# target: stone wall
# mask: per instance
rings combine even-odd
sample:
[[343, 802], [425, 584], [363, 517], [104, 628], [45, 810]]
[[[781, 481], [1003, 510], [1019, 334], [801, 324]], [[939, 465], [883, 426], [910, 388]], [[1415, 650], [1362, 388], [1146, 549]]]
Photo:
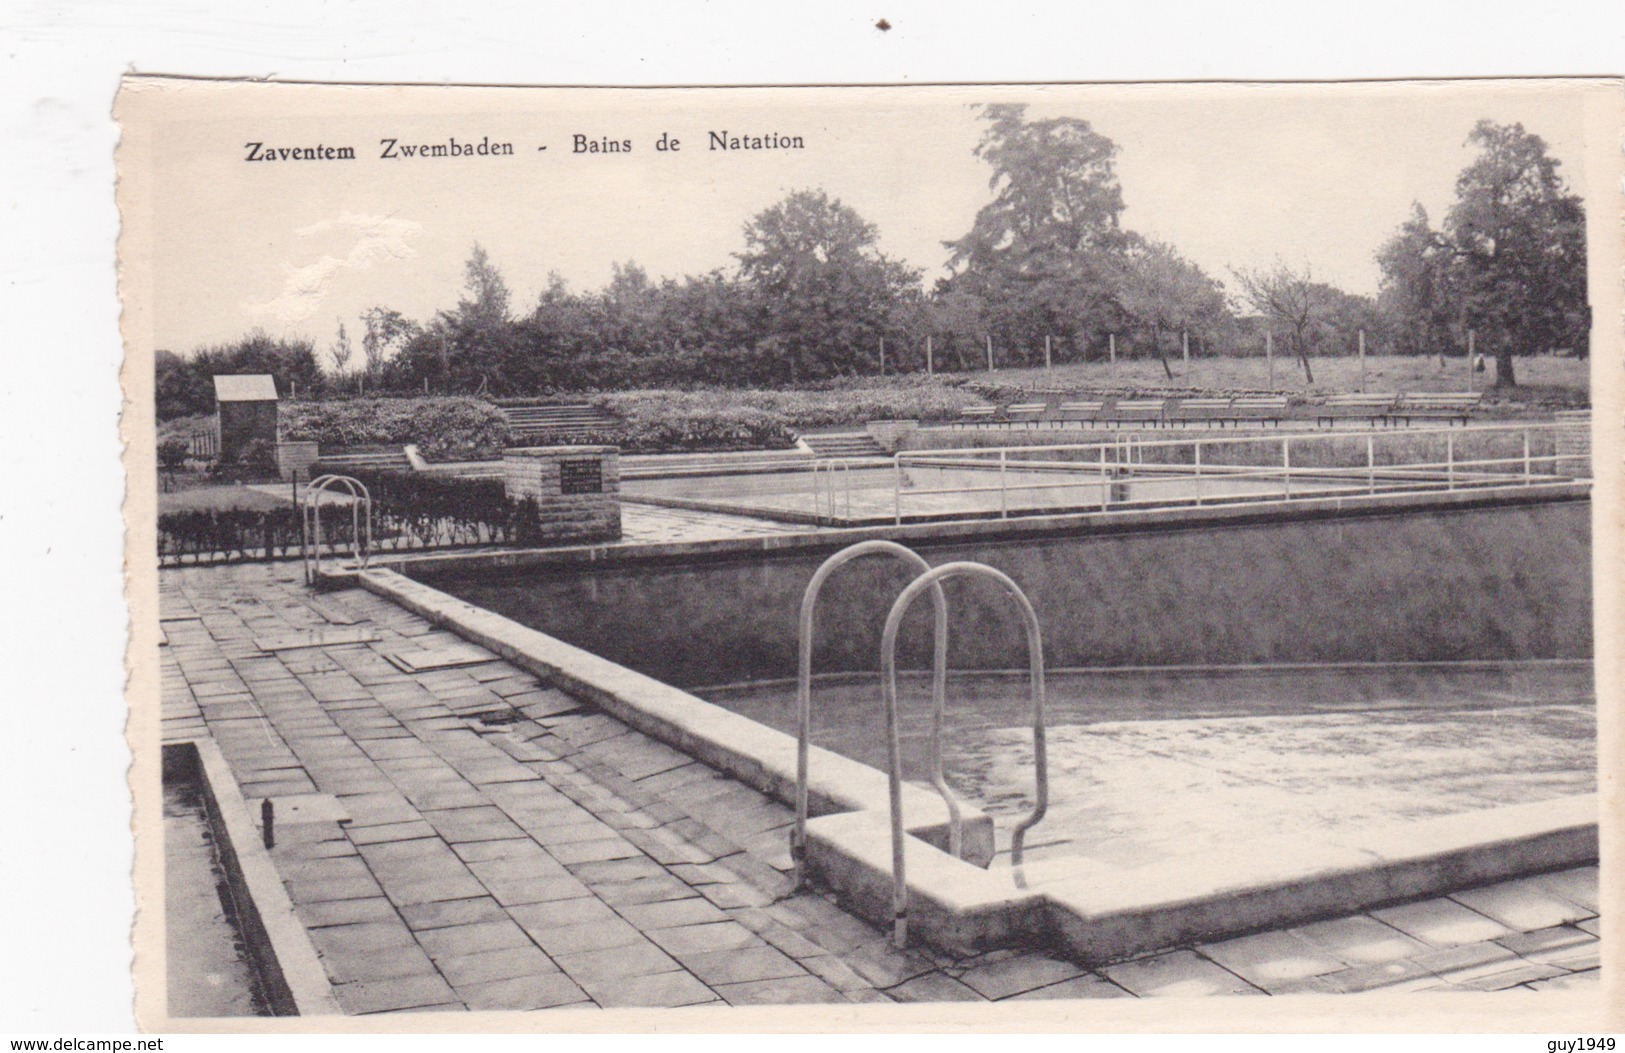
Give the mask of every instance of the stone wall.
[[621, 538], [620, 484], [617, 446], [553, 446], [505, 449], [503, 455], [505, 489], [510, 498], [532, 498], [538, 503], [543, 542], [553, 544], [613, 540]]
[[903, 420], [877, 420], [866, 422], [866, 431], [886, 453], [893, 453], [912, 448], [914, 437], [919, 429], [919, 420], [905, 419]]

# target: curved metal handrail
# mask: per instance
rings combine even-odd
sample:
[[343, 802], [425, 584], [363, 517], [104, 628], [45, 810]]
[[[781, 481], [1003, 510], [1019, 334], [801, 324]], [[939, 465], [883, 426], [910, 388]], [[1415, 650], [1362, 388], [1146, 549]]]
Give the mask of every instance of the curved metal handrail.
[[[813, 461], [813, 490], [815, 509], [815, 516], [821, 513], [833, 523], [836, 515], [835, 475], [837, 468], [842, 472], [841, 478], [845, 485], [845, 517], [851, 519], [851, 481], [850, 476], [851, 464], [847, 458], [827, 458]], [[824, 488], [820, 502], [819, 480], [821, 469], [824, 475]]]
[[[372, 546], [372, 501], [369, 490], [358, 478], [326, 473], [307, 484], [301, 503], [302, 551], [305, 582], [310, 585], [321, 571], [321, 534], [320, 497], [332, 487], [342, 484], [351, 499], [352, 525], [352, 554], [359, 569], [365, 569]], [[363, 523], [365, 528], [365, 546], [362, 545]]]
[[[801, 888], [805, 879], [805, 859], [811, 712], [811, 678], [814, 614], [820, 590], [833, 572], [850, 561], [872, 554], [890, 554], [928, 573], [932, 566], [910, 548], [888, 540], [871, 540], [854, 544], [831, 555], [815, 572], [805, 590], [799, 613], [797, 703], [798, 732], [796, 814], [791, 845], [795, 888]], [[962, 823], [959, 802], [942, 775], [941, 729], [945, 705], [948, 632], [946, 598], [939, 585], [933, 588], [932, 600], [935, 612], [932, 688], [931, 783], [943, 799], [949, 814], [949, 852], [957, 858], [962, 854]]]
[[1041, 629], [1034, 609], [1020, 587], [1002, 572], [981, 563], [963, 561], [945, 564], [925, 573], [909, 584], [897, 598], [886, 621], [882, 636], [882, 691], [887, 724], [894, 886], [894, 944], [900, 948], [907, 945], [907, 889], [905, 875], [903, 820], [902, 816], [900, 747], [896, 699], [896, 641], [902, 618], [921, 593], [927, 589], [940, 590], [940, 581], [957, 576], [981, 576], [995, 581], [1016, 601], [1026, 630], [1034, 716], [1035, 806], [1028, 816], [1015, 826], [1012, 836], [1012, 866], [1021, 867], [1026, 832], [1044, 817], [1048, 804], [1047, 765], [1044, 710], [1045, 692]]

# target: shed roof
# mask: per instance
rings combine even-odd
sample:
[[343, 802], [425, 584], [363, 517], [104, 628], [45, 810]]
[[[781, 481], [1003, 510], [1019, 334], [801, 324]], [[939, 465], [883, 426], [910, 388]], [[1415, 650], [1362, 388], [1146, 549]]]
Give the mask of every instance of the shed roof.
[[217, 375], [213, 377], [217, 402], [264, 401], [276, 401], [278, 397], [273, 377], [268, 374], [256, 374], [252, 375]]

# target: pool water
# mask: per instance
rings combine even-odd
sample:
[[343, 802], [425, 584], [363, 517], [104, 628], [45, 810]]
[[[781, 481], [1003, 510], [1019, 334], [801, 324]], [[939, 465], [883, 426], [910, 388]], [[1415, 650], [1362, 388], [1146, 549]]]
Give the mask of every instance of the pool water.
[[[1120, 866], [1226, 851], [1236, 842], [1280, 836], [1323, 837], [1344, 829], [1596, 792], [1595, 710], [1590, 671], [1583, 663], [1530, 663], [1496, 666], [1364, 667], [1059, 674], [1050, 678], [1047, 711], [1050, 811], [1028, 837], [1030, 860], [1079, 855]], [[950, 690], [944, 760], [950, 786], [994, 816], [1001, 850], [1007, 849], [1010, 824], [1033, 807], [1031, 705], [1024, 678], [960, 677]], [[877, 680], [847, 678], [814, 689], [814, 743], [882, 769], [887, 765]], [[793, 684], [696, 690], [702, 697], [788, 732], [795, 731]], [[927, 772], [928, 685], [916, 676], [902, 686], [904, 776], [919, 782]]]
[[235, 912], [201, 797], [195, 783], [165, 781], [163, 815], [165, 842], [165, 891], [169, 1012], [172, 1017], [229, 1017], [273, 1015], [235, 921]]

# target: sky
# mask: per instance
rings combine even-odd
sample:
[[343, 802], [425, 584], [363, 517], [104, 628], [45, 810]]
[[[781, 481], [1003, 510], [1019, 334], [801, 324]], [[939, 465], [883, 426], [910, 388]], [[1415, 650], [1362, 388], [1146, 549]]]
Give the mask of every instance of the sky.
[[[1520, 123], [1546, 140], [1572, 190], [1585, 195], [1582, 108], [1565, 82], [1478, 82], [1422, 84], [874, 88], [697, 90], [435, 89], [289, 86], [149, 86], [127, 103], [129, 128], [152, 131], [136, 148], [150, 182], [153, 276], [150, 346], [186, 352], [261, 328], [275, 336], [308, 336], [325, 350], [342, 322], [359, 350], [362, 311], [384, 305], [420, 321], [456, 304], [472, 246], [482, 245], [509, 285], [515, 312], [528, 311], [553, 272], [579, 292], [603, 286], [616, 262], [636, 261], [655, 279], [732, 268], [749, 218], [795, 189], [821, 187], [879, 227], [881, 250], [923, 270], [927, 283], [946, 273], [943, 242], [962, 235], [990, 196], [990, 168], [971, 153], [983, 132], [974, 107], [987, 102], [1028, 102], [1030, 117], [1077, 116], [1116, 143], [1126, 227], [1170, 243], [1223, 282], [1234, 268], [1266, 266], [1279, 259], [1354, 293], [1376, 294], [1380, 273], [1373, 255], [1420, 201], [1437, 223], [1454, 199], [1454, 180], [1475, 155], [1465, 140], [1477, 119]], [[512, 143], [512, 157], [383, 159], [384, 144], [446, 143]], [[251, 141], [270, 147], [350, 146], [355, 161], [247, 161]], [[720, 151], [706, 148], [710, 132], [801, 137], [800, 150]], [[631, 143], [630, 151], [575, 152], [578, 135], [587, 143]], [[677, 151], [654, 149], [662, 135], [680, 142]]]

